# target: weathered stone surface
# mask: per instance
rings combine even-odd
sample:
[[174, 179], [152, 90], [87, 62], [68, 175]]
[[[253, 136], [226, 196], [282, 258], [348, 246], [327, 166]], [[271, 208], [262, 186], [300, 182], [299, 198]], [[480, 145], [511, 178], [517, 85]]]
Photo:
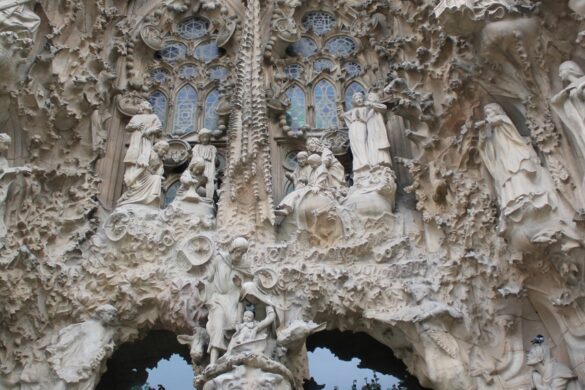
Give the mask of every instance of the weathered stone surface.
[[246, 387], [296, 390], [308, 376], [305, 339], [323, 328], [364, 332], [391, 348], [423, 386], [436, 389], [569, 389], [585, 387], [585, 146], [582, 2], [514, 0], [370, 1], [151, 0], [121, 1], [0, 1], [0, 241], [0, 389], [93, 389], [114, 349], [155, 329], [173, 331], [188, 346], [201, 390]]

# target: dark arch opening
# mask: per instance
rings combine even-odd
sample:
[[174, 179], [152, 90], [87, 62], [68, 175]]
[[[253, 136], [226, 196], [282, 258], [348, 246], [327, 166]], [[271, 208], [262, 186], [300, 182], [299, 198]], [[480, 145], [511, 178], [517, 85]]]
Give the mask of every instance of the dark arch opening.
[[[319, 364], [326, 364], [330, 365], [339, 364], [339, 361], [349, 362], [356, 357], [360, 361], [356, 368], [370, 370], [368, 380], [373, 380], [373, 372], [377, 375], [388, 375], [397, 379], [396, 387], [389, 386], [377, 388], [381, 390], [395, 389], [402, 390], [424, 390], [425, 388], [420, 385], [416, 377], [409, 374], [404, 363], [395, 356], [390, 348], [377, 341], [365, 333], [340, 332], [336, 330], [320, 332], [308, 338], [307, 343], [307, 348], [311, 353], [319, 348], [328, 349], [337, 359], [327, 359], [331, 361], [319, 361]], [[351, 389], [353, 383], [318, 383], [314, 377], [305, 382], [304, 390], [333, 389], [336, 384], [340, 390]], [[362, 389], [365, 384], [364, 377], [356, 377], [357, 389]], [[309, 365], [311, 369], [311, 374], [314, 375], [315, 362], [309, 358]], [[337, 378], [325, 378], [328, 382]], [[322, 382], [324, 378], [317, 378]], [[370, 389], [376, 389], [373, 385]]]
[[[177, 355], [184, 360], [186, 364], [190, 365], [189, 347], [179, 344], [174, 333], [169, 331], [157, 330], [150, 332], [143, 338], [135, 342], [122, 344], [114, 353], [107, 363], [107, 370], [103, 375], [96, 390], [125, 390], [142, 389], [147, 383], [149, 375], [147, 369], [155, 369], [159, 362]], [[192, 383], [188, 383], [177, 389], [167, 388], [164, 390], [178, 390], [194, 388]], [[149, 383], [152, 387], [157, 388], [159, 383]]]

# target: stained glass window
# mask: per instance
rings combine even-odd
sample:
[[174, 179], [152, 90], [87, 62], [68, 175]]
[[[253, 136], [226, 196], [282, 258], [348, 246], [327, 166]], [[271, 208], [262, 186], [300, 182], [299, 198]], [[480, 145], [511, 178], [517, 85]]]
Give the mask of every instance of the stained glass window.
[[352, 82], [346, 89], [345, 96], [345, 110], [349, 110], [353, 107], [352, 98], [355, 93], [360, 92], [364, 94], [365, 97], [365, 88], [360, 84], [356, 82]]
[[300, 40], [294, 43], [288, 47], [289, 54], [296, 56], [296, 55], [300, 56], [309, 57], [317, 52], [317, 44], [311, 39], [303, 36]]
[[334, 66], [334, 64], [331, 60], [327, 59], [317, 59], [313, 64], [313, 69], [315, 73], [320, 73], [324, 70], [327, 69], [331, 70]]
[[285, 66], [285, 72], [286, 76], [292, 79], [300, 79], [303, 73], [303, 67], [299, 64], [290, 64]]
[[183, 44], [175, 42], [170, 42], [172, 43], [167, 43], [161, 51], [161, 57], [165, 62], [173, 64], [179, 59], [185, 57], [187, 50], [186, 46]]
[[363, 70], [361, 65], [357, 63], [353, 62], [347, 62], [342, 65], [342, 67], [347, 73], [350, 77], [356, 77], [362, 74]]
[[291, 130], [297, 131], [306, 124], [306, 100], [305, 95], [302, 89], [298, 86], [295, 85], [287, 90], [286, 94], [290, 102], [290, 106], [287, 112], [287, 114], [290, 124]]
[[208, 95], [206, 99], [205, 108], [204, 127], [211, 130], [216, 130], [218, 126], [218, 120], [217, 107], [218, 109], [220, 95], [218, 90], [214, 88]]
[[321, 80], [314, 88], [315, 118], [315, 128], [320, 129], [325, 129], [337, 127], [338, 123], [336, 105], [336, 95], [334, 86], [328, 80]]
[[166, 120], [167, 104], [167, 98], [162, 92], [158, 91], [154, 91], [151, 95], [150, 93], [148, 100], [151, 105], [153, 109], [153, 113], [157, 115], [162, 124], [164, 128]]
[[168, 72], [164, 69], [159, 68], [152, 71], [150, 75], [152, 82], [156, 83], [161, 84], [165, 83], [169, 78], [170, 77]]
[[163, 207], [167, 206], [174, 200], [181, 185], [180, 180], [178, 180], [169, 186], [165, 192], [164, 199], [163, 203], [164, 201]]
[[179, 71], [179, 76], [183, 79], [191, 79], [195, 77], [200, 73], [199, 68], [195, 65], [191, 64], [187, 64], [183, 66], [182, 66]]
[[208, 41], [210, 42], [203, 43], [197, 46], [194, 53], [195, 57], [196, 58], [207, 63], [211, 61], [220, 56], [220, 51], [218, 47], [214, 41]]
[[176, 103], [172, 135], [181, 135], [195, 130], [196, 120], [197, 98], [197, 93], [195, 89], [189, 85], [186, 85], [180, 89], [176, 97]]
[[302, 20], [302, 26], [308, 31], [313, 31], [317, 35], [323, 35], [331, 31], [334, 26], [336, 20], [334, 16], [328, 13], [319, 11], [310, 12], [305, 15]]
[[209, 28], [209, 21], [205, 19], [201, 18], [192, 18], [180, 24], [178, 28], [178, 32], [181, 37], [185, 39], [195, 39], [203, 37], [207, 32]]
[[216, 67], [214, 67], [210, 69], [210, 79], [222, 81], [226, 79], [228, 75], [228, 69], [224, 67], [220, 66]]
[[325, 44], [325, 50], [331, 54], [342, 57], [347, 56], [354, 53], [357, 47], [355, 41], [351, 37], [345, 36], [338, 36], [328, 40]]

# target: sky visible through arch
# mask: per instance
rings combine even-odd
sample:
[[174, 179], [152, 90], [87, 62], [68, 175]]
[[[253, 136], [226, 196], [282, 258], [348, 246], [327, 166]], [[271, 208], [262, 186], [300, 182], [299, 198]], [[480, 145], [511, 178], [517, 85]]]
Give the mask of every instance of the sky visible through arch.
[[[360, 359], [354, 358], [350, 361], [341, 361], [326, 348], [318, 348], [308, 354], [311, 373], [316, 382], [325, 386], [324, 390], [333, 390], [334, 386], [338, 386], [339, 390], [350, 390], [354, 379], [358, 381], [358, 390], [365, 383], [364, 378], [372, 379], [373, 375], [372, 370], [359, 368]], [[173, 354], [169, 360], [165, 359], [160, 360], [156, 368], [148, 369], [148, 384], [155, 389], [159, 384], [164, 386], [166, 390], [192, 390], [194, 375], [191, 366], [181, 357], [177, 354]], [[389, 389], [399, 381], [394, 376], [377, 374], [382, 390]]]

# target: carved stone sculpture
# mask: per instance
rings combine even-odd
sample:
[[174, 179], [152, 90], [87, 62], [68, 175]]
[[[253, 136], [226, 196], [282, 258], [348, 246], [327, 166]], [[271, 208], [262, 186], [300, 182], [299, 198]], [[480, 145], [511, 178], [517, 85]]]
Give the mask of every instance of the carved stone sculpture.
[[228, 346], [227, 353], [232, 354], [246, 352], [264, 352], [266, 340], [269, 336], [268, 331], [269, 326], [273, 325], [276, 318], [275, 309], [270, 306], [266, 308], [266, 318], [261, 321], [254, 321], [254, 312], [248, 310], [244, 312], [242, 322], [235, 327], [236, 330], [232, 337]]
[[529, 245], [524, 248], [529, 249], [530, 243], [550, 243], [554, 236], [562, 230], [558, 223], [552, 223], [551, 217], [558, 211], [558, 205], [550, 175], [540, 164], [538, 157], [530, 143], [521, 137], [512, 121], [498, 104], [489, 104], [484, 107], [485, 121], [478, 124], [484, 128], [480, 134], [480, 149], [482, 161], [493, 179], [501, 210], [499, 231], [503, 234], [508, 235], [512, 241], [520, 245]]
[[359, 92], [354, 94], [352, 98], [353, 108], [343, 114], [348, 129], [350, 143], [353, 159], [353, 169], [355, 175], [360, 171], [368, 168], [370, 162], [368, 154], [368, 136], [367, 127], [369, 110], [365, 103], [365, 99], [363, 93]]
[[367, 116], [367, 151], [370, 166], [375, 167], [381, 165], [388, 166], [392, 165], [390, 153], [390, 145], [384, 117], [387, 108], [385, 104], [380, 103], [379, 94], [372, 92], [368, 94], [365, 106], [369, 108]]
[[213, 260], [211, 267], [205, 280], [205, 289], [206, 297], [205, 302], [209, 312], [206, 328], [210, 338], [208, 350], [211, 364], [215, 363], [222, 353], [226, 351], [228, 347], [224, 331], [234, 328], [243, 307], [240, 304], [240, 284], [251, 277], [244, 261], [244, 257], [248, 249], [248, 241], [242, 237], [238, 237], [231, 242], [228, 253], [219, 252]]
[[57, 379], [50, 388], [65, 388], [75, 390], [87, 390], [94, 389], [99, 382], [100, 376], [105, 370], [106, 362], [114, 348], [114, 330], [112, 326], [117, 317], [117, 309], [110, 305], [103, 305], [96, 310], [96, 318], [78, 324], [70, 325], [61, 330], [55, 342], [46, 348], [49, 354], [48, 361]]
[[2, 31], [12, 31], [27, 38], [33, 38], [40, 24], [41, 18], [32, 11], [31, 6], [32, 0], [9, 0], [0, 4], [0, 26]]
[[530, 375], [531, 381], [531, 389], [542, 390], [564, 390], [579, 389], [578, 384], [575, 382], [576, 376], [570, 368], [559, 362], [553, 357], [549, 348], [545, 341], [543, 336], [539, 335], [532, 340], [532, 346], [530, 350], [527, 354], [527, 359], [526, 363], [532, 370]]
[[118, 202], [118, 206], [133, 204], [138, 204], [148, 206], [158, 207], [160, 203], [161, 190], [164, 171], [163, 160], [169, 149], [169, 144], [165, 141], [158, 141], [152, 148], [149, 159], [148, 166], [133, 166], [125, 175], [125, 182], [127, 189]]
[[559, 66], [559, 76], [565, 84], [565, 88], [551, 99], [551, 105], [554, 111], [561, 120], [568, 135], [578, 154], [585, 157], [585, 115], [583, 110], [585, 109], [585, 74], [579, 65], [572, 61], [566, 61]]
[[217, 152], [216, 147], [210, 144], [211, 138], [213, 131], [204, 128], [199, 131], [199, 143], [194, 146], [192, 150], [192, 157], [191, 166], [195, 160], [195, 159], [200, 158], [205, 162], [205, 167], [204, 174], [207, 178], [207, 183], [205, 187], [205, 197], [212, 201], [215, 193], [216, 161], [216, 154]]
[[206, 161], [199, 157], [194, 157], [189, 166], [181, 176], [180, 179], [181, 184], [177, 192], [175, 199], [172, 204], [172, 207], [178, 207], [192, 216], [196, 216], [200, 218], [213, 217], [214, 209], [212, 200], [206, 197], [206, 188], [208, 181], [205, 172], [207, 166]]

